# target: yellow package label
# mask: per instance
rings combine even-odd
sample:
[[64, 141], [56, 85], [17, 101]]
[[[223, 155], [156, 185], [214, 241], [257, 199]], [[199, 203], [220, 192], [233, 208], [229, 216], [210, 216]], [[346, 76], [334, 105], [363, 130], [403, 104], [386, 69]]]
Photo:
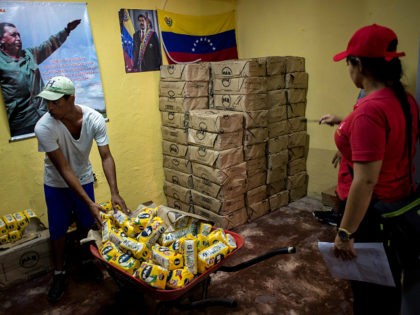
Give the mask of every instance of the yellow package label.
[[9, 240], [12, 242], [14, 242], [22, 238], [22, 234], [21, 234], [20, 230], [13, 230], [15, 231], [10, 231], [9, 234]]
[[22, 229], [27, 225], [29, 221], [25, 215], [24, 212], [15, 212], [17, 213], [13, 213], [13, 215], [17, 223], [18, 227], [18, 228]]
[[128, 273], [128, 274], [133, 275], [136, 269], [139, 267], [140, 263], [137, 259], [125, 253], [124, 253], [120, 255], [119, 255], [113, 259], [110, 260], [109, 263], [123, 270]]
[[208, 241], [210, 245], [211, 245], [217, 242], [226, 242], [226, 235], [222, 228], [221, 230], [219, 227], [219, 229], [213, 230], [208, 236]]
[[23, 211], [24, 215], [27, 217], [28, 221], [33, 218], [37, 218], [38, 217], [36, 213], [31, 209], [27, 209]]
[[188, 270], [189, 269], [185, 267], [181, 269], [176, 269], [169, 272], [167, 280], [166, 287], [170, 289], [176, 289], [184, 287], [188, 284], [194, 279], [194, 275]]
[[202, 234], [198, 234], [196, 238], [197, 240], [197, 246], [198, 252], [206, 248], [210, 245], [208, 239], [208, 237]]
[[212, 245], [211, 245], [207, 248], [199, 252], [198, 257], [198, 271], [199, 273], [203, 273], [210, 268], [224, 259], [224, 257], [228, 254], [229, 250], [228, 246], [222, 242], [217, 242]]
[[212, 229], [212, 225], [208, 223], [202, 222], [199, 223], [199, 228], [198, 233], [203, 235], [205, 236], [209, 235]]
[[136, 224], [134, 224], [132, 220], [129, 219], [123, 223], [122, 228], [128, 237], [136, 237], [141, 231], [140, 227]]
[[111, 230], [109, 234], [109, 240], [115, 244], [115, 245], [119, 246], [122, 241], [127, 237], [125, 233], [120, 229], [111, 228]]
[[198, 267], [197, 260], [197, 240], [195, 239], [186, 239], [184, 242], [184, 263], [187, 268], [193, 275], [197, 274]]
[[172, 270], [182, 268], [184, 265], [183, 257], [182, 255], [171, 250], [168, 247], [156, 245], [152, 247], [152, 258], [153, 262], [163, 267], [168, 270]]
[[190, 228], [188, 227], [184, 227], [186, 228], [179, 229], [171, 232], [167, 232], [163, 233], [160, 239], [159, 238], [159, 243], [164, 246], [169, 246], [175, 241], [185, 236], [190, 233]]
[[4, 220], [0, 218], [0, 236], [6, 235], [8, 232], [7, 227], [4, 221], [2, 221]]
[[18, 227], [17, 222], [13, 215], [11, 214], [7, 214], [3, 216], [3, 220], [6, 225], [9, 232], [9, 234], [11, 230], [12, 231], [17, 230]]
[[147, 247], [145, 243], [143, 243], [139, 242], [134, 239], [128, 237], [123, 239], [123, 240], [119, 245], [122, 251], [123, 251], [133, 256], [137, 259], [141, 261], [145, 261], [151, 257], [151, 253], [149, 249]]
[[234, 249], [238, 248], [237, 247], [236, 241], [235, 239], [232, 235], [227, 233], [226, 236], [226, 242], [225, 242], [228, 246], [231, 253]]
[[146, 244], [150, 249], [154, 245], [164, 232], [165, 232], [166, 228], [162, 219], [158, 217], [154, 217], [150, 222], [148, 226], [138, 235], [136, 239], [140, 242], [146, 243]]
[[165, 289], [166, 284], [169, 271], [159, 265], [143, 262], [136, 272], [136, 277], [153, 287], [161, 289]]
[[7, 234], [0, 236], [0, 245], [2, 245], [9, 242], [9, 235]]
[[107, 202], [102, 202], [98, 204], [105, 210], [103, 211], [110, 212], [112, 210], [113, 210], [112, 202], [110, 201], [105, 201]]
[[116, 211], [118, 212], [114, 212], [113, 215], [114, 221], [116, 226], [121, 227], [123, 227], [124, 223], [128, 220], [128, 216], [124, 213], [121, 211]]
[[106, 241], [100, 249], [100, 253], [103, 258], [107, 261], [111, 261], [109, 260], [114, 259], [119, 255], [119, 252], [115, 245], [110, 241]]

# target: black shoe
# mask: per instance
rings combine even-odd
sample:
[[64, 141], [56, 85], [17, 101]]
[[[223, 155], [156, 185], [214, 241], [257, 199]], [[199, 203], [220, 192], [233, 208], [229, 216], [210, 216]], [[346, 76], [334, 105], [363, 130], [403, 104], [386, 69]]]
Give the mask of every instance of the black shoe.
[[63, 297], [67, 282], [66, 275], [67, 274], [57, 274], [53, 276], [53, 281], [48, 293], [48, 298], [49, 302], [53, 303], [57, 302]]
[[338, 226], [341, 220], [342, 216], [341, 214], [333, 210], [329, 210], [331, 211], [313, 211], [313, 214], [315, 218], [319, 221], [323, 223], [328, 224], [332, 226]]
[[90, 281], [99, 283], [103, 281], [104, 276], [102, 271], [93, 261], [89, 260], [90, 261], [83, 262], [80, 269], [80, 274], [81, 280]]

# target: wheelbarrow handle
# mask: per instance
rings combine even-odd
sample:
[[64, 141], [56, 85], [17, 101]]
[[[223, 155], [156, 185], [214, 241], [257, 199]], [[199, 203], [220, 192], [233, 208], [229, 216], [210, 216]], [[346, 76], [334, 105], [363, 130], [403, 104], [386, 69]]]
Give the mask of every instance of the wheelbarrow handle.
[[217, 270], [228, 272], [235, 272], [253, 265], [267, 259], [277, 255], [284, 254], [291, 254], [296, 252], [296, 248], [293, 246], [288, 246], [290, 247], [285, 247], [272, 250], [262, 255], [256, 257], [249, 260], [233, 266], [222, 266]]

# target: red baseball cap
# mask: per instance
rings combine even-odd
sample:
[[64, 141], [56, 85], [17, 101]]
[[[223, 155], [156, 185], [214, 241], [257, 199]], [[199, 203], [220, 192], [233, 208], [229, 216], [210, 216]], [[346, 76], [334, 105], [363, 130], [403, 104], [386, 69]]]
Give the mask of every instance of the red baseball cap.
[[385, 58], [385, 60], [389, 61], [394, 58], [405, 56], [405, 52], [387, 51], [390, 43], [394, 40], [398, 40], [397, 36], [394, 31], [386, 27], [375, 24], [374, 24], [358, 29], [351, 38], [349, 42], [346, 50], [340, 53], [336, 54], [333, 58], [334, 61], [339, 61], [349, 56], [379, 58]]

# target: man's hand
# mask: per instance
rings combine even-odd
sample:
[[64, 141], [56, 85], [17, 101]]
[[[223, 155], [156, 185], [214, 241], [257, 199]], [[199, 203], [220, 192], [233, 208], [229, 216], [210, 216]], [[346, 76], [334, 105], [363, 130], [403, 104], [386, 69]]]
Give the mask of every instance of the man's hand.
[[337, 116], [329, 114], [325, 114], [327, 115], [322, 116], [319, 121], [319, 124], [326, 124], [332, 126], [337, 125], [341, 123], [342, 119]]
[[102, 221], [101, 217], [100, 212], [105, 212], [104, 210], [99, 204], [92, 202], [89, 206], [89, 208], [94, 219], [98, 227], [101, 228], [102, 226]]
[[66, 29], [66, 30], [68, 34], [73, 30], [81, 23], [81, 19], [77, 19], [79, 20], [74, 20], [68, 23], [65, 29]]
[[128, 209], [124, 200], [119, 194], [114, 194], [116, 195], [111, 195], [111, 199], [112, 205], [115, 211], [116, 208], [117, 210], [117, 204], [126, 215], [130, 214], [130, 210]]
[[348, 241], [342, 241], [339, 237], [338, 235], [337, 235], [334, 242], [334, 253], [335, 257], [340, 258], [343, 260], [351, 260], [357, 257], [356, 253], [354, 249], [354, 241], [355, 240], [351, 239]]
[[332, 163], [334, 167], [335, 169], [340, 162], [341, 158], [341, 153], [338, 151], [337, 151], [334, 156], [332, 160]]

